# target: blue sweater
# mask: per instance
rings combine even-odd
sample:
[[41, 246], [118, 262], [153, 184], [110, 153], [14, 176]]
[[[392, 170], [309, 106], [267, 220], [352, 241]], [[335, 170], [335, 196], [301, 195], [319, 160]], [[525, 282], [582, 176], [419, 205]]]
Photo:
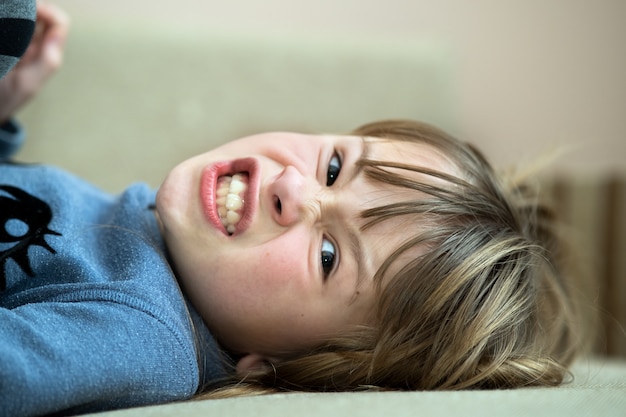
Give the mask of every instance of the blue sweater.
[[[12, 163], [0, 157], [0, 416], [38, 415], [55, 412], [79, 413], [158, 403], [190, 398], [201, 385], [226, 375], [220, 351], [196, 312], [186, 301], [164, 256], [165, 250], [152, 209], [155, 192], [143, 184], [133, 185], [119, 196], [112, 196], [61, 170], [47, 166]], [[0, 133], [0, 155], [14, 151], [23, 136], [18, 126], [4, 125]]]

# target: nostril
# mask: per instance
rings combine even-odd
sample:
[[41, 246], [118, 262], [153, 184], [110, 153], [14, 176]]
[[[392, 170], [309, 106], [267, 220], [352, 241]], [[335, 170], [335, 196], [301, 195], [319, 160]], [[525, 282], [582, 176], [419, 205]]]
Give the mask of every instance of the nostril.
[[279, 215], [280, 214], [282, 213], [282, 205], [280, 199], [276, 196], [274, 196], [274, 203], [277, 211]]

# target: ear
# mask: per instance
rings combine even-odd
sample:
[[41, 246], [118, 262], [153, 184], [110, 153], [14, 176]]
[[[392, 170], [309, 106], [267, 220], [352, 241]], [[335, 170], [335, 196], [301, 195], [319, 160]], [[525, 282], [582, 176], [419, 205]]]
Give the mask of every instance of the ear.
[[236, 372], [238, 376], [243, 376], [247, 375], [250, 371], [262, 371], [270, 368], [270, 358], [254, 353], [250, 353], [241, 357], [237, 363], [236, 368]]

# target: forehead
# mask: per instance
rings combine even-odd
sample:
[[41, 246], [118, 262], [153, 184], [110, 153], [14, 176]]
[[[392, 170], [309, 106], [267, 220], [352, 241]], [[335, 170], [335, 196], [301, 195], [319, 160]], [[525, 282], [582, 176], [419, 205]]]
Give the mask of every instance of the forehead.
[[[373, 275], [385, 261], [407, 240], [420, 234], [433, 225], [422, 216], [408, 213], [408, 207], [396, 208], [388, 210], [393, 214], [370, 227], [362, 227], [373, 218], [360, 219], [362, 242], [367, 254], [367, 275]], [[452, 158], [436, 147], [428, 144], [376, 138], [365, 138], [367, 150], [362, 157], [367, 160], [384, 163], [393, 163], [425, 170], [435, 171], [454, 176], [459, 176], [459, 170]], [[368, 209], [391, 205], [395, 203], [417, 201], [427, 198], [426, 194], [416, 190], [378, 180], [374, 180], [361, 173], [362, 188], [372, 191], [364, 193], [370, 197], [362, 208]], [[418, 182], [446, 186], [445, 180], [407, 169], [390, 167], [383, 167], [387, 172]], [[424, 253], [425, 247], [413, 247], [400, 257], [391, 268], [391, 273], [408, 261]]]
[[462, 178], [461, 169], [453, 158], [437, 147], [423, 142], [412, 142], [368, 137], [363, 139], [365, 146], [360, 159], [367, 167], [358, 168], [359, 172], [356, 188], [360, 188], [366, 200], [363, 209], [372, 208], [405, 201], [415, 201], [427, 197], [425, 194], [404, 185], [398, 185], [398, 181], [391, 181], [383, 175], [377, 175], [374, 180], [368, 172], [376, 169], [379, 173], [388, 174], [404, 181], [425, 184], [431, 184], [444, 187], [449, 186], [446, 181], [428, 173], [439, 173], [458, 178]]
[[[365, 159], [386, 162], [394, 162], [437, 171], [453, 175], [458, 175], [458, 170], [453, 159], [441, 149], [435, 146], [422, 142], [413, 142], [390, 139], [386, 139], [371, 137], [364, 138], [367, 148]], [[410, 176], [409, 171], [405, 171], [401, 174]]]

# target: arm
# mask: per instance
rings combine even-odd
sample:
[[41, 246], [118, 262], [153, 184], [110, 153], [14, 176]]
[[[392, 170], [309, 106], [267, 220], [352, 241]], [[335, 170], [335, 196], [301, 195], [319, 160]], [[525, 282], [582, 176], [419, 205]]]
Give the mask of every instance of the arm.
[[157, 318], [148, 311], [119, 303], [103, 301], [71, 301], [67, 302], [47, 302], [28, 304], [9, 311], [0, 307], [0, 415], [39, 415], [60, 411], [78, 413], [158, 403], [191, 397], [197, 388], [198, 370], [192, 345], [178, 329]]

